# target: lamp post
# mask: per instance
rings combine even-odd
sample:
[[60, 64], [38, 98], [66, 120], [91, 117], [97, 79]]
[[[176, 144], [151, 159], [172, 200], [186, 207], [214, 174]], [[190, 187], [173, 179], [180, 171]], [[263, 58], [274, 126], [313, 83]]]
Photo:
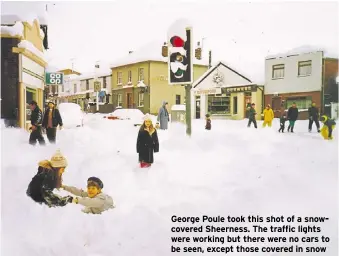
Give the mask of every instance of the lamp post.
[[[212, 64], [211, 66], [212, 58], [212, 54], [211, 50], [207, 51], [209, 52], [209, 64], [208, 68], [211, 68]], [[207, 37], [203, 37], [201, 41], [201, 47], [203, 51], [203, 43], [205, 39], [209, 39]]]
[[100, 61], [96, 61], [95, 67], [94, 78], [94, 88], [96, 92], [96, 112], [99, 112], [99, 90], [96, 90], [95, 85], [98, 81], [97, 82], [98, 78], [98, 71], [100, 67], [99, 62]]

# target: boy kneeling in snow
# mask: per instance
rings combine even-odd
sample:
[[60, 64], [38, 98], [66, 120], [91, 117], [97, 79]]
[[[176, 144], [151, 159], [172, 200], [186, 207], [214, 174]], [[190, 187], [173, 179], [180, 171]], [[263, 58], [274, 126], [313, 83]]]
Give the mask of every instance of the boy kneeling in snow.
[[85, 213], [101, 214], [104, 211], [114, 208], [113, 198], [101, 192], [103, 186], [103, 182], [99, 178], [95, 177], [90, 177], [87, 181], [87, 192], [71, 186], [62, 185], [63, 189], [77, 196], [72, 198], [72, 203], [80, 204], [86, 207], [82, 211]]

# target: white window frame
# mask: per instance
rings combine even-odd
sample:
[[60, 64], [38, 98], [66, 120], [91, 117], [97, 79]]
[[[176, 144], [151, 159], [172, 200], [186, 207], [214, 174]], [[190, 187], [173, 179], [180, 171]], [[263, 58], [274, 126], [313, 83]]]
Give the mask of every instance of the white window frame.
[[139, 68], [138, 71], [138, 81], [143, 81], [144, 79], [144, 68]]
[[130, 69], [128, 72], [128, 84], [131, 84], [132, 82], [132, 72]]
[[[276, 64], [278, 65], [273, 65], [272, 68], [272, 79], [283, 79], [284, 77], [285, 69], [285, 65], [283, 64]], [[278, 72], [275, 72], [276, 71]]]
[[121, 72], [117, 72], [117, 85], [122, 85], [122, 72], [120, 71]]
[[144, 107], [144, 93], [143, 92], [139, 92], [138, 97], [138, 107]]
[[118, 107], [122, 107], [122, 102], [123, 104], [122, 100], [123, 96], [122, 98], [122, 94], [118, 94], [117, 99], [117, 105]]
[[306, 61], [299, 61], [298, 64], [298, 76], [300, 77], [311, 76], [312, 72], [312, 61], [310, 60]]

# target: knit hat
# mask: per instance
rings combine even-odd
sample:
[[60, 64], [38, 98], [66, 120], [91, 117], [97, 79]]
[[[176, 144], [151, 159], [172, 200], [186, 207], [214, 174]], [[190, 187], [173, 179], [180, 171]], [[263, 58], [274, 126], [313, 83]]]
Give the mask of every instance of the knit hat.
[[91, 177], [89, 178], [88, 178], [87, 182], [87, 186], [92, 185], [93, 185], [101, 189], [104, 187], [103, 183], [99, 178], [95, 177]]
[[152, 121], [152, 119], [150, 115], [148, 114], [146, 114], [143, 118], [144, 121]]
[[63, 167], [67, 167], [68, 163], [67, 164], [67, 159], [63, 156], [59, 149], [56, 152], [51, 158], [50, 162], [52, 167], [59, 168]]

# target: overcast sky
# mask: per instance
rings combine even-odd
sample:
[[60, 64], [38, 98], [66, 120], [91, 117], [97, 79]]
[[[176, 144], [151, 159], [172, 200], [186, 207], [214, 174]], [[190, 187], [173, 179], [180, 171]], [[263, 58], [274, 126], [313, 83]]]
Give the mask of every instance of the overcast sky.
[[[233, 68], [242, 72], [256, 82], [264, 80], [264, 60], [267, 55], [282, 52], [304, 45], [314, 45], [324, 47], [328, 50], [337, 54], [339, 42], [338, 37], [338, 2], [334, 1], [330, 2], [288, 2], [274, 3], [251, 1], [236, 2], [209, 0], [142, 0], [134, 1], [124, 0], [122, 1], [96, 2], [49, 2], [48, 8], [49, 30], [49, 42], [50, 48], [48, 55], [50, 65], [60, 68], [71, 67], [71, 58], [76, 58], [74, 67], [81, 72], [88, 72], [93, 70], [95, 61], [100, 60], [109, 63], [128, 54], [128, 50], [135, 50], [153, 40], [166, 40], [166, 31], [172, 22], [179, 18], [185, 17], [193, 23], [194, 37], [195, 42], [205, 36], [204, 44], [205, 56], [211, 48], [213, 62], [223, 60]], [[40, 12], [45, 9], [46, 2], [2, 2], [2, 13], [6, 14], [34, 12]], [[158, 51], [161, 52], [161, 44]]]

